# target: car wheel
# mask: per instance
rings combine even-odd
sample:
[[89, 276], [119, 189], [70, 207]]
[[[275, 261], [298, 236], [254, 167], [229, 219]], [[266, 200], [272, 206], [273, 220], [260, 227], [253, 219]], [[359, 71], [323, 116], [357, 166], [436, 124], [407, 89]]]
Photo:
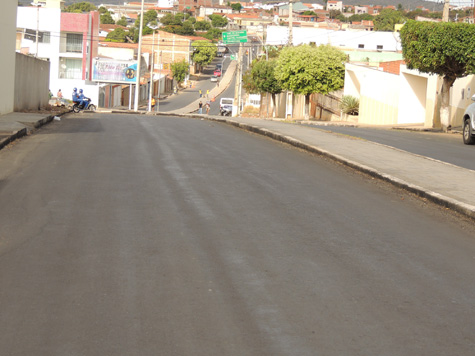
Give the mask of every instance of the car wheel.
[[463, 130], [463, 140], [464, 144], [469, 145], [473, 145], [475, 142], [475, 141], [471, 133], [470, 126], [470, 119], [468, 119], [464, 121]]

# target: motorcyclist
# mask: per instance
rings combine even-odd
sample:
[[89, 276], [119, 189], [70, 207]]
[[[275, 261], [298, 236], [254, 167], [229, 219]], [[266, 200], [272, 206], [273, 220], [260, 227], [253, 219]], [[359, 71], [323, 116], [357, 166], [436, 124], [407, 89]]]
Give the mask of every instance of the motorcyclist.
[[89, 105], [89, 98], [85, 97], [82, 89], [79, 89], [79, 96], [78, 96], [80, 103], [80, 105], [85, 111]]
[[79, 96], [77, 92], [77, 88], [74, 88], [73, 91], [72, 95], [72, 99], [73, 103], [77, 104], [81, 103], [80, 102]]

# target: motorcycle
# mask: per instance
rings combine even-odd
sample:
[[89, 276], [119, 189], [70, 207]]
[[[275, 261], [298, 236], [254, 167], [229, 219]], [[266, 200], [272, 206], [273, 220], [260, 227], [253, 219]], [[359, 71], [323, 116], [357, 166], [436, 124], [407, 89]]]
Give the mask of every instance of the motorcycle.
[[231, 116], [232, 112], [232, 107], [231, 109], [226, 107], [220, 109], [220, 115], [223, 116]]
[[81, 111], [85, 111], [85, 110], [94, 112], [96, 111], [96, 107], [95, 105], [91, 103], [91, 99], [89, 98], [84, 98], [85, 104], [87, 105], [82, 105], [78, 102], [74, 102], [72, 109], [75, 113], [79, 113]]

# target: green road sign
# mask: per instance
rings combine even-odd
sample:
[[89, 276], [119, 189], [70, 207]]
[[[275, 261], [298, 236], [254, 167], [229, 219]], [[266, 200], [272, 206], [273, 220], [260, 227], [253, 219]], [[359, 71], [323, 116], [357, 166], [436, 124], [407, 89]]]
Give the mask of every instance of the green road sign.
[[236, 60], [237, 58], [237, 56], [235, 55], [230, 55], [230, 60]]
[[241, 43], [245, 43], [248, 41], [247, 38], [247, 33], [246, 29], [241, 31], [223, 32], [222, 35], [222, 39], [224, 44]]

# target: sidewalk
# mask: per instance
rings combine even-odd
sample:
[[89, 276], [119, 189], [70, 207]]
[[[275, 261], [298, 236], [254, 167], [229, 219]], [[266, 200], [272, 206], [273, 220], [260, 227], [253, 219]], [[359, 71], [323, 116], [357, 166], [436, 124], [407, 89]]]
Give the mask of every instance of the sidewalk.
[[1, 149], [13, 141], [26, 135], [30, 132], [48, 123], [53, 120], [55, 116], [61, 117], [64, 113], [45, 114], [12, 112], [4, 115], [0, 115], [0, 149]]

